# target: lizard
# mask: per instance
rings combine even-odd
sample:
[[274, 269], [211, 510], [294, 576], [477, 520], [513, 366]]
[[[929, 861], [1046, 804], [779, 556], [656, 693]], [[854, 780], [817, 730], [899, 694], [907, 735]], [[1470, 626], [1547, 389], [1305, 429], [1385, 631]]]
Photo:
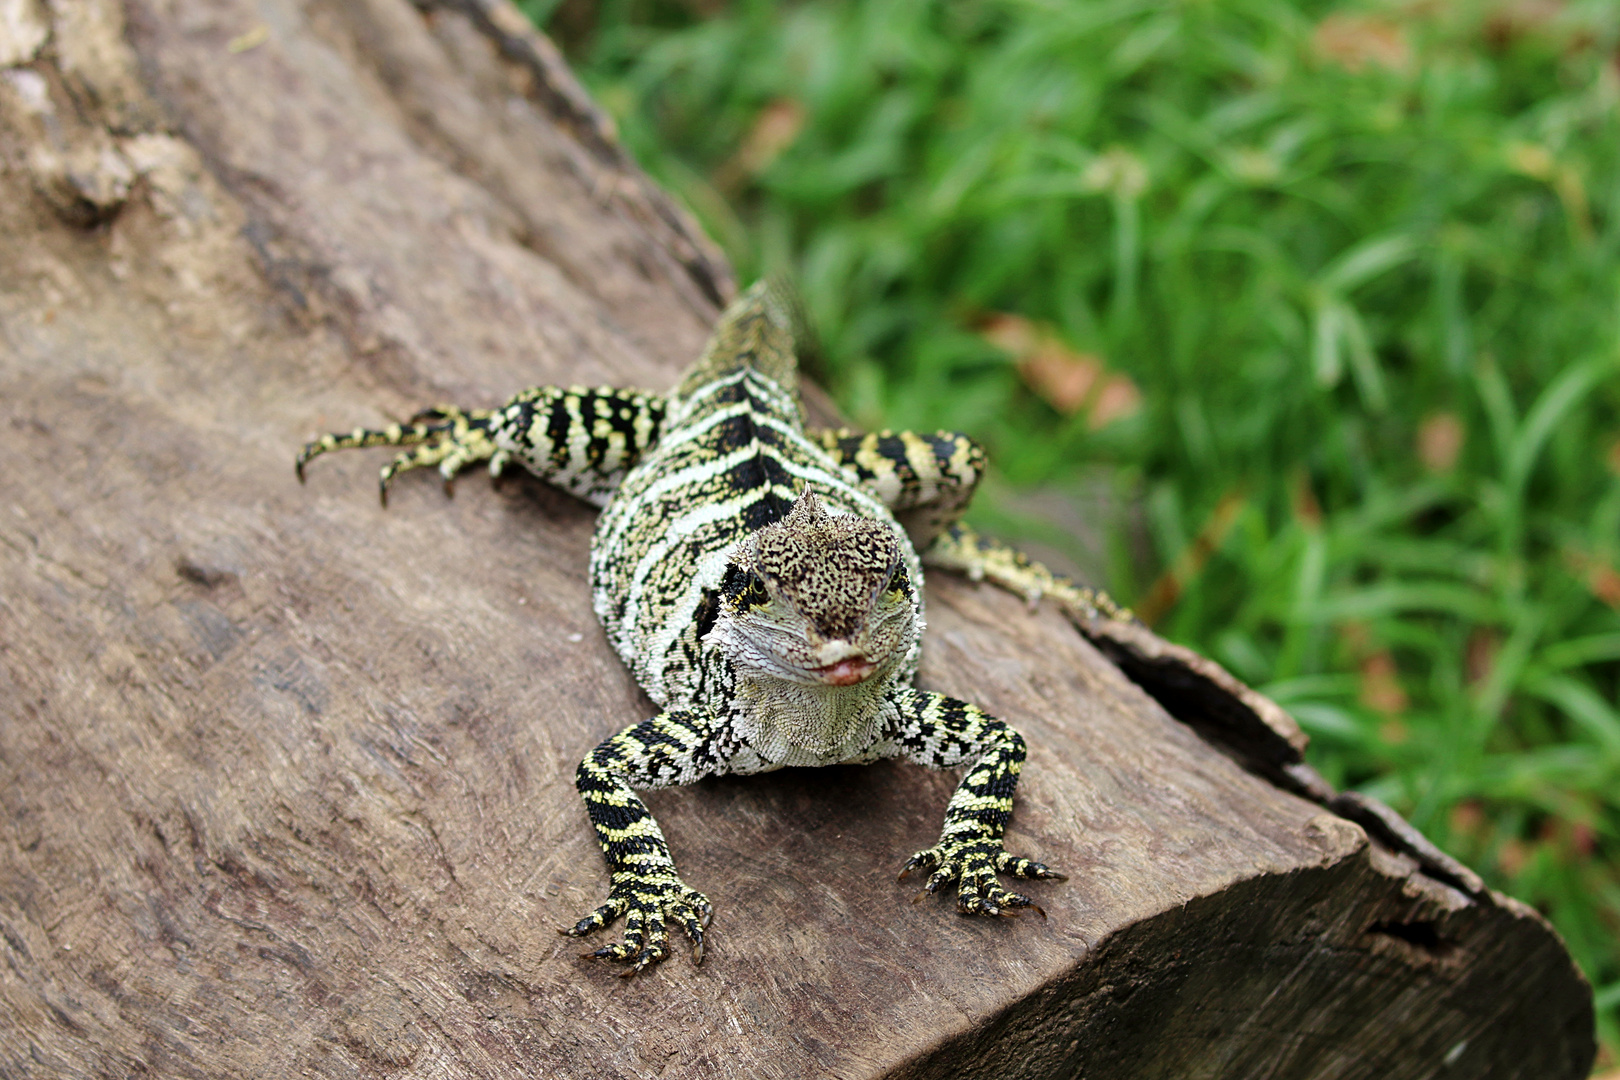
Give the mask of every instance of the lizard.
[[917, 900], [955, 884], [959, 912], [989, 917], [1043, 911], [1031, 898], [1002, 885], [998, 876], [1061, 881], [1065, 875], [1041, 862], [1007, 852], [1002, 841], [1027, 749], [1022, 735], [975, 704], [913, 686], [925, 622], [923, 562], [1012, 589], [1033, 604], [1048, 595], [1077, 617], [1131, 617], [1105, 594], [1076, 584], [960, 522], [987, 462], [983, 447], [963, 434], [806, 429], [798, 393], [798, 346], [805, 324], [789, 291], [767, 279], [741, 294], [721, 315], [706, 349], [668, 394], [604, 387], [539, 387], [523, 390], [498, 409], [429, 408], [404, 423], [325, 436], [305, 445], [295, 461], [301, 483], [309, 460], [333, 450], [381, 445], [404, 447], [379, 473], [382, 504], [396, 475], [436, 466], [448, 491], [461, 468], [484, 461], [495, 478], [514, 460], [539, 478], [601, 508], [589, 556], [594, 608], [614, 648], [662, 712], [607, 738], [581, 761], [574, 777], [610, 872], [607, 901], [561, 932], [581, 937], [625, 919], [624, 937], [585, 955], [624, 963], [627, 977], [669, 957], [671, 923], [685, 931], [698, 964], [714, 906], [682, 880], [655, 817], [634, 792], [693, 783], [705, 776], [900, 758], [939, 770], [966, 766], [935, 844], [912, 855], [900, 872], [929, 874]]

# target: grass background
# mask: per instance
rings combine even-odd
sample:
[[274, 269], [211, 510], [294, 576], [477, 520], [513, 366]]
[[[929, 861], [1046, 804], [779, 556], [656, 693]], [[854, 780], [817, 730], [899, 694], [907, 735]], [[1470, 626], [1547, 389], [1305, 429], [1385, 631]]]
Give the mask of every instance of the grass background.
[[[525, 0], [526, 12], [559, 39], [642, 163], [695, 211], [747, 280], [764, 269], [793, 268], [825, 341], [819, 377], [860, 425], [961, 428], [986, 442], [999, 473], [975, 512], [982, 527], [1063, 548], [1167, 636], [1207, 653], [1288, 708], [1312, 736], [1311, 761], [1333, 782], [1385, 798], [1437, 842], [1552, 918], [1598, 991], [1604, 1070], [1620, 1064], [1620, 316], [1620, 6], [1606, 0], [1396, 0], [1342, 3], [1284, 0], [807, 0], [797, 3]], [[1100, 504], [1104, 562], [1052, 520], [1093, 519]], [[1019, 514], [1032, 489], [1058, 514]]]

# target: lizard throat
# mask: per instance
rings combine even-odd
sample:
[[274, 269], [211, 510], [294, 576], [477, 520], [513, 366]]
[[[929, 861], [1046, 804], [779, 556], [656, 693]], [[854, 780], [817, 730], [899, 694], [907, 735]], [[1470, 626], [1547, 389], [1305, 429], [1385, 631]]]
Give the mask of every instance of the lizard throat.
[[[806, 684], [771, 677], [743, 675], [738, 682], [738, 729], [744, 740], [765, 760], [780, 765], [823, 765], [845, 760], [860, 754], [878, 740], [882, 724], [883, 696], [891, 679], [870, 677], [870, 670], [847, 683]], [[837, 665], [861, 663], [865, 661], [844, 661]]]

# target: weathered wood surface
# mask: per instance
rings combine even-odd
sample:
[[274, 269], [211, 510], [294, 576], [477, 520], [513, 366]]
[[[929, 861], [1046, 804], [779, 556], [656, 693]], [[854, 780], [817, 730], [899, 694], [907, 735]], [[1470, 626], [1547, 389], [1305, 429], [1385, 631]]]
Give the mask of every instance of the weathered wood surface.
[[0, 708], [0, 1076], [1223, 1077], [1583, 1076], [1593, 1054], [1590, 992], [1541, 918], [1489, 892], [1374, 804], [1324, 805], [1333, 795], [1300, 764], [1289, 721], [1150, 636], [1092, 628], [1097, 643], [1183, 716], [1178, 723], [1057, 615], [935, 576], [924, 683], [980, 701], [1021, 727], [1033, 747], [1009, 844], [1068, 869], [1068, 883], [1035, 886], [1049, 920], [968, 921], [892, 880], [904, 856], [932, 841], [954, 778], [896, 764], [714, 781], [651, 798], [689, 881], [719, 905], [704, 967], [680, 957], [626, 983], [552, 931], [600, 901], [607, 880], [570, 777], [584, 750], [650, 710], [600, 636], [586, 594], [589, 509], [533, 483], [464, 481], [455, 500], [408, 476], [385, 513], [375, 504], [375, 457], [336, 455], [295, 484], [290, 455], [314, 431], [407, 414], [426, 401], [490, 402], [536, 381], [665, 385], [701, 344], [728, 272], [667, 200], [635, 172], [546, 44], [499, 3], [384, 0], [5, 0], [0, 9]]

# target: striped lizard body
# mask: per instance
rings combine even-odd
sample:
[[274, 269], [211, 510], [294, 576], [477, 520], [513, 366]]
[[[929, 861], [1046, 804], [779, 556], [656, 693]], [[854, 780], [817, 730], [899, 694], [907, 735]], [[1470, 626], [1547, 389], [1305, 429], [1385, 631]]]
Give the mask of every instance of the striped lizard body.
[[429, 409], [406, 424], [327, 436], [305, 446], [296, 467], [330, 450], [375, 445], [406, 446], [380, 474], [381, 495], [398, 472], [436, 465], [447, 486], [463, 466], [485, 460], [495, 475], [515, 459], [540, 478], [603, 507], [591, 546], [594, 607], [616, 649], [662, 712], [605, 740], [581, 762], [575, 778], [610, 870], [608, 901], [563, 932], [584, 935], [625, 917], [625, 937], [590, 954], [627, 963], [627, 975], [667, 958], [670, 922], [684, 928], [699, 962], [712, 905], [679, 878], [662, 832], [635, 790], [690, 784], [702, 776], [903, 757], [932, 768], [968, 767], [947, 808], [939, 843], [912, 856], [901, 873], [929, 870], [926, 893], [956, 885], [960, 912], [1004, 916], [1035, 905], [996, 877], [1061, 878], [1051, 867], [1006, 852], [1001, 843], [1026, 750], [1020, 735], [973, 704], [912, 687], [924, 624], [922, 559], [1001, 584], [1034, 601], [1047, 594], [1077, 614], [1128, 617], [1108, 600], [957, 524], [985, 465], [982, 449], [960, 434], [806, 432], [798, 400], [793, 314], [779, 292], [762, 282], [725, 311], [704, 354], [668, 395], [607, 388], [531, 388], [496, 410]]

